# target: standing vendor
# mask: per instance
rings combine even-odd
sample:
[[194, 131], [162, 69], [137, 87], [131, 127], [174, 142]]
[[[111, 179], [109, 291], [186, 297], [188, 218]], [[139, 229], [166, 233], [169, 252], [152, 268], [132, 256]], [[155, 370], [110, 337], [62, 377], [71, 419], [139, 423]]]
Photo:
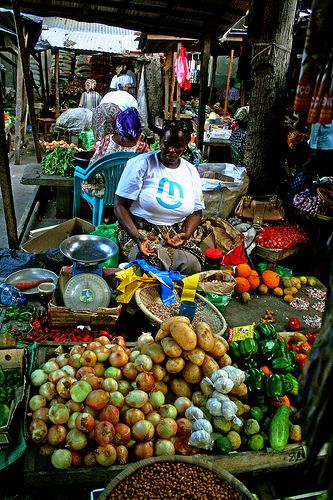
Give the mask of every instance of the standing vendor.
[[102, 98], [100, 94], [99, 93], [95, 91], [96, 85], [96, 81], [93, 79], [87, 79], [85, 83], [85, 91], [81, 96], [79, 104], [79, 108], [80, 107], [86, 108], [92, 110], [96, 108], [100, 103]]
[[193, 233], [200, 223], [204, 206], [199, 175], [195, 167], [181, 157], [190, 139], [190, 131], [187, 124], [180, 121], [172, 121], [164, 123], [160, 144], [161, 150], [147, 153], [129, 160], [125, 168], [117, 188], [115, 200], [115, 214], [121, 227], [118, 237], [123, 253], [131, 260], [137, 258], [143, 258], [158, 269], [177, 270], [187, 275], [200, 272], [203, 261], [203, 257], [201, 251], [191, 238]]
[[112, 78], [110, 86], [111, 91], [112, 90], [124, 90], [128, 91], [130, 89], [135, 87], [135, 81], [132, 75], [128, 73], [127, 66], [124, 64], [117, 66], [116, 71], [116, 75]]

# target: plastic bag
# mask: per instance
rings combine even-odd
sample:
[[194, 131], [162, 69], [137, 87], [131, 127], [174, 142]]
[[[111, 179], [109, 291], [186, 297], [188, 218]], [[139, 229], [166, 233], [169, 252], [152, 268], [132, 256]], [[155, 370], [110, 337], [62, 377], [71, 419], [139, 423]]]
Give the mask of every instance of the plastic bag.
[[195, 406], [190, 406], [192, 407], [187, 408], [185, 412], [185, 417], [190, 420], [201, 419], [205, 418], [204, 417], [204, 414], [201, 409]]
[[188, 444], [195, 447], [204, 449], [209, 450], [212, 448], [214, 442], [210, 434], [204, 430], [200, 430], [192, 433], [189, 439]]
[[209, 434], [213, 432], [213, 429], [211, 424], [207, 419], [203, 418], [204, 419], [198, 419], [193, 422], [193, 426], [192, 427], [193, 431], [196, 431], [203, 430], [209, 433]]
[[61, 131], [65, 130], [75, 132], [80, 132], [83, 130], [87, 130], [92, 129], [92, 116], [93, 114], [91, 110], [86, 108], [70, 108], [63, 113], [58, 117], [54, 126], [54, 130], [57, 131], [57, 130]]
[[61, 253], [58, 247], [54, 247], [40, 253], [33, 254], [23, 251], [12, 249], [0, 249], [0, 276], [5, 278], [14, 272], [27, 268], [45, 268], [59, 274], [61, 269], [65, 265], [70, 265], [72, 262]]
[[[103, 224], [96, 227], [96, 229], [90, 234], [102, 236], [108, 238], [118, 244], [118, 224], [111, 224], [109, 225]], [[119, 250], [116, 254], [102, 264], [102, 267], [113, 268], [117, 267], [119, 262]]]
[[221, 416], [222, 414], [222, 403], [215, 398], [209, 398], [207, 402], [206, 407], [210, 414], [214, 416]]
[[234, 386], [234, 384], [232, 380], [230, 378], [226, 377], [220, 377], [215, 381], [214, 386], [217, 391], [223, 393], [223, 394], [227, 394], [231, 391]]

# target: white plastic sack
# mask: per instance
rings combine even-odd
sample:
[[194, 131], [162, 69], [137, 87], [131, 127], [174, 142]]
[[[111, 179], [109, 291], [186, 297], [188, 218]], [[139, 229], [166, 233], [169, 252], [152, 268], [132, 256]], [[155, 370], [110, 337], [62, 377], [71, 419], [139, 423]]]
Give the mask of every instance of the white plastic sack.
[[56, 130], [66, 130], [76, 132], [84, 130], [90, 130], [92, 127], [92, 116], [93, 114], [91, 110], [86, 108], [70, 108], [60, 115], [56, 121], [54, 128]]

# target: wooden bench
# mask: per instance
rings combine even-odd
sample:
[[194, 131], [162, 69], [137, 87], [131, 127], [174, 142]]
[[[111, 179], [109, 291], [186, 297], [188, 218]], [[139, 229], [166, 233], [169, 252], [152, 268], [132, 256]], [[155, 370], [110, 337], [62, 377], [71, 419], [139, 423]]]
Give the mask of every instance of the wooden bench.
[[56, 217], [60, 219], [67, 219], [72, 217], [72, 209], [71, 192], [74, 184], [73, 177], [67, 177], [56, 175], [49, 175], [41, 173], [41, 166], [38, 164], [30, 164], [25, 167], [20, 183], [24, 185], [32, 185], [48, 187], [52, 187], [56, 189]]

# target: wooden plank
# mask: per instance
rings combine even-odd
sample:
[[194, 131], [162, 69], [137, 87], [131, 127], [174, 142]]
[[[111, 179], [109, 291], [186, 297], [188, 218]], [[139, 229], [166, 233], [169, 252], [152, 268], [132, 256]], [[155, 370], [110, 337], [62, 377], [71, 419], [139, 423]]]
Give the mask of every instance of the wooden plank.
[[12, 0], [12, 5], [14, 17], [16, 31], [19, 50], [19, 55], [22, 62], [22, 65], [25, 83], [28, 102], [29, 108], [30, 119], [31, 123], [35, 149], [37, 161], [41, 163], [41, 152], [39, 143], [38, 139], [37, 126], [34, 106], [34, 102], [32, 81], [30, 77], [29, 66], [29, 60], [26, 48], [23, 34], [23, 30], [19, 7], [16, 0]]
[[19, 248], [19, 244], [17, 232], [17, 228], [14, 202], [11, 181], [9, 161], [6, 146], [6, 139], [4, 125], [4, 120], [3, 91], [2, 83], [0, 77], [0, 114], [1, 118], [0, 123], [0, 181], [3, 205], [4, 209], [7, 234], [9, 248]]
[[37, 204], [39, 200], [40, 194], [40, 187], [37, 186], [34, 190], [31, 197], [28, 201], [23, 214], [20, 220], [18, 227], [18, 234], [19, 242], [21, 243], [25, 232], [28, 225], [30, 221], [32, 215], [35, 210]]
[[15, 125], [14, 148], [14, 164], [19, 166], [20, 162], [21, 142], [21, 128], [23, 109], [23, 100], [22, 98], [24, 90], [24, 86], [22, 64], [21, 59], [22, 58], [18, 57], [17, 71], [16, 84], [16, 114]]
[[24, 169], [21, 180], [21, 184], [26, 185], [35, 185], [55, 187], [71, 187], [74, 185], [74, 181], [73, 177], [65, 177], [58, 175], [49, 175], [41, 173], [41, 168], [39, 164], [28, 164]]
[[55, 117], [57, 118], [60, 114], [60, 99], [59, 78], [59, 51], [60, 50], [56, 49], [55, 56], [55, 65], [54, 69], [55, 85]]

